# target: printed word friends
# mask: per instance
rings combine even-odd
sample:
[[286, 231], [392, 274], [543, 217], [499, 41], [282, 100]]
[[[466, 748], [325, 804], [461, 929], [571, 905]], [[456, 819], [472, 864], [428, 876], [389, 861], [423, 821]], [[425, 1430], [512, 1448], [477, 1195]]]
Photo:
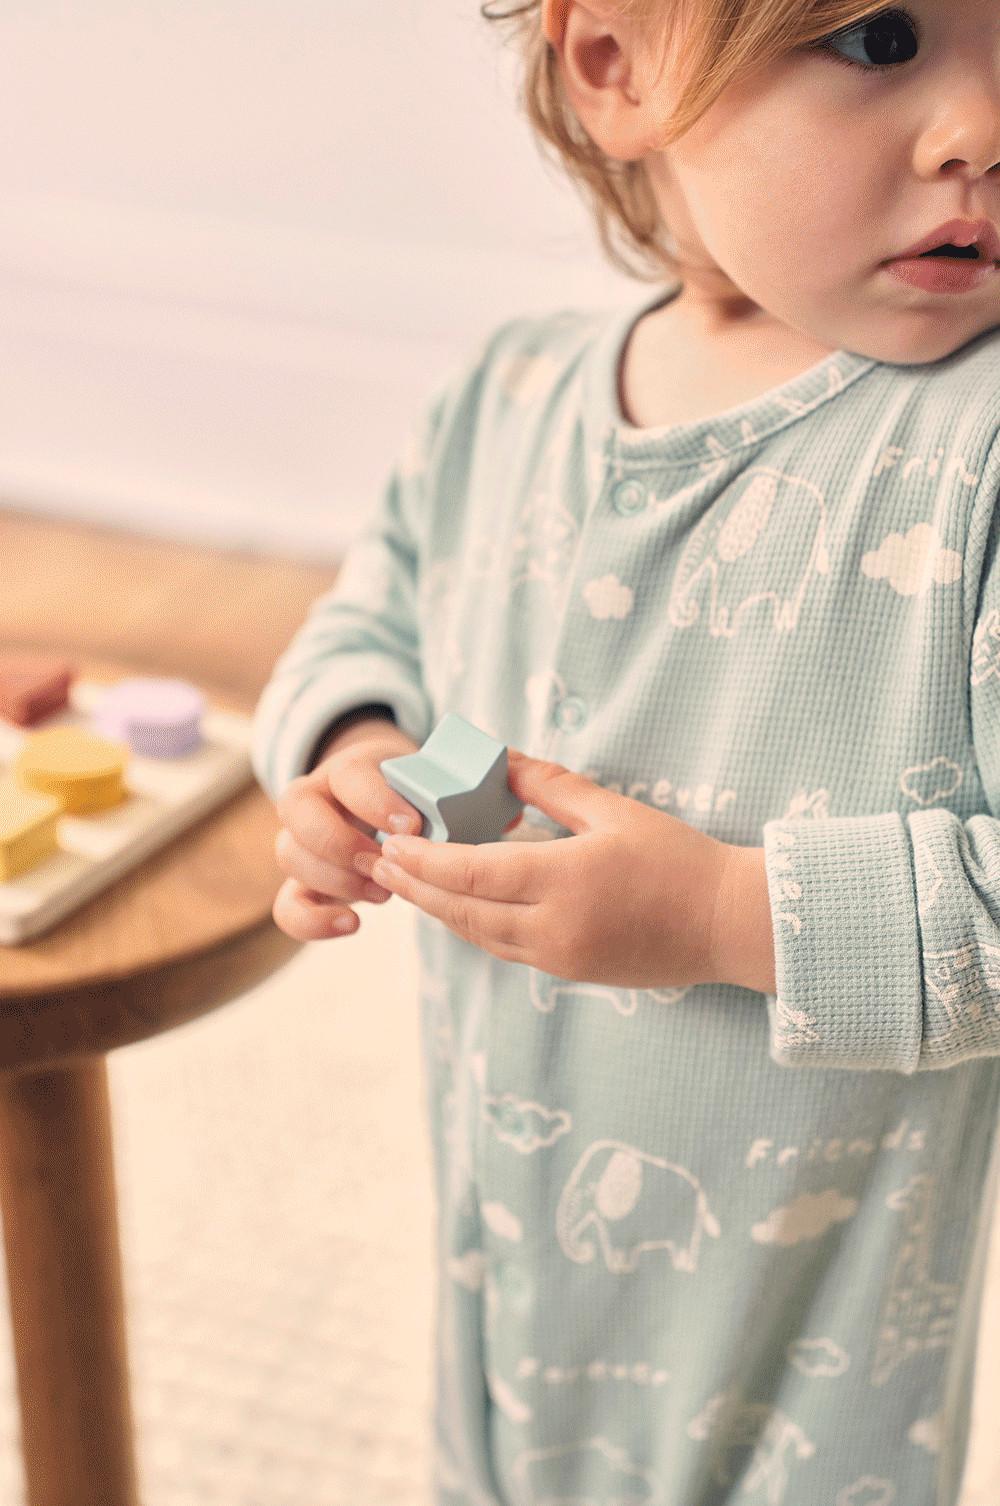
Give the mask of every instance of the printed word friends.
[[857, 1137], [850, 1140], [839, 1138], [824, 1140], [815, 1137], [807, 1149], [789, 1144], [777, 1151], [773, 1139], [759, 1138], [752, 1142], [744, 1163], [747, 1170], [765, 1163], [783, 1166], [793, 1162], [823, 1162], [834, 1165], [846, 1157], [862, 1157], [874, 1154], [879, 1145], [884, 1149], [900, 1149], [908, 1151], [921, 1151], [925, 1149], [925, 1130], [909, 1129], [909, 1121], [904, 1119], [897, 1128], [884, 1134], [881, 1138]]

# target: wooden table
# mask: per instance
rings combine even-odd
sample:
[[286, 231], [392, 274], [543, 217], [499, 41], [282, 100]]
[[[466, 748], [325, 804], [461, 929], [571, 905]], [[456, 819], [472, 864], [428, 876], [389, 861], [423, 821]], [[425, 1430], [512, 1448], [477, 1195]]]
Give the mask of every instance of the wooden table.
[[[255, 782], [33, 942], [0, 948], [0, 1193], [29, 1506], [139, 1506], [130, 1396], [106, 1053], [188, 1022], [238, 996], [288, 961], [301, 945], [276, 928], [270, 912], [283, 877], [273, 857], [277, 822], [272, 804]], [[135, 665], [83, 656], [67, 647], [80, 677], [119, 678], [142, 671]], [[213, 705], [248, 712], [250, 704], [198, 680]]]

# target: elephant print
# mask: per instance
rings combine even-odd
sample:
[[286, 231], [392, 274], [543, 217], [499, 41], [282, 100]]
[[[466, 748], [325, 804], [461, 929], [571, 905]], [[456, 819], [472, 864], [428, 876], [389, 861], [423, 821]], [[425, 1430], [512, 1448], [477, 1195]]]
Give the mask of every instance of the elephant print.
[[607, 1269], [616, 1274], [634, 1271], [644, 1250], [667, 1248], [675, 1270], [696, 1272], [702, 1234], [718, 1238], [721, 1231], [698, 1180], [684, 1168], [620, 1142], [598, 1139], [587, 1148], [563, 1189], [556, 1212], [556, 1234], [563, 1253], [579, 1264], [594, 1260], [595, 1242], [582, 1236], [591, 1228], [600, 1244]]
[[[752, 467], [741, 479], [742, 484], [724, 493], [695, 532], [678, 565], [671, 588], [667, 617], [673, 626], [684, 630], [699, 621], [702, 603], [707, 603], [709, 635], [735, 637], [743, 616], [759, 603], [769, 603], [772, 629], [777, 634], [795, 629], [808, 588], [815, 575], [829, 575], [830, 561], [826, 543], [826, 508], [822, 493], [813, 484], [768, 467]], [[793, 540], [799, 540], [796, 563], [788, 564]]]

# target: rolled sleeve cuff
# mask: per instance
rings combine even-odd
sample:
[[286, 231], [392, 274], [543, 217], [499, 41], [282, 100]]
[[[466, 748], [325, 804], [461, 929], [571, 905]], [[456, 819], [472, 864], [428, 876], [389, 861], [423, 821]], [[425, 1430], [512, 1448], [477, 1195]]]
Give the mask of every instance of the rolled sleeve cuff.
[[266, 686], [253, 713], [251, 733], [251, 761], [255, 777], [273, 801], [277, 800], [291, 781], [307, 771], [308, 762], [323, 731], [342, 714], [364, 703], [381, 702], [390, 705], [401, 730], [420, 746], [433, 730], [433, 710], [424, 691], [378, 656], [357, 655], [349, 660], [342, 657], [299, 687], [293, 696], [279, 678]]
[[920, 1057], [923, 1023], [923, 986], [917, 900], [909, 833], [900, 814], [892, 812], [871, 816], [824, 819], [805, 818], [770, 821], [763, 826], [765, 866], [772, 917], [776, 995], [766, 995], [770, 1027], [770, 1057], [780, 1065], [914, 1073]]

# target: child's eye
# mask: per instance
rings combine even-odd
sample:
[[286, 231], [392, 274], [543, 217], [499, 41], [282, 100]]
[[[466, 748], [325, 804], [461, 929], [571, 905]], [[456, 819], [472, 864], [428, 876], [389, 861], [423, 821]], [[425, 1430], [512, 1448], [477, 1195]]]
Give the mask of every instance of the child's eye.
[[[827, 53], [832, 59], [849, 67], [859, 67], [866, 71], [881, 71], [912, 60], [917, 51], [919, 39], [916, 23], [903, 10], [892, 10], [855, 24], [813, 44], [814, 49]], [[860, 58], [847, 56], [834, 49], [844, 46], [860, 48], [866, 56]]]

